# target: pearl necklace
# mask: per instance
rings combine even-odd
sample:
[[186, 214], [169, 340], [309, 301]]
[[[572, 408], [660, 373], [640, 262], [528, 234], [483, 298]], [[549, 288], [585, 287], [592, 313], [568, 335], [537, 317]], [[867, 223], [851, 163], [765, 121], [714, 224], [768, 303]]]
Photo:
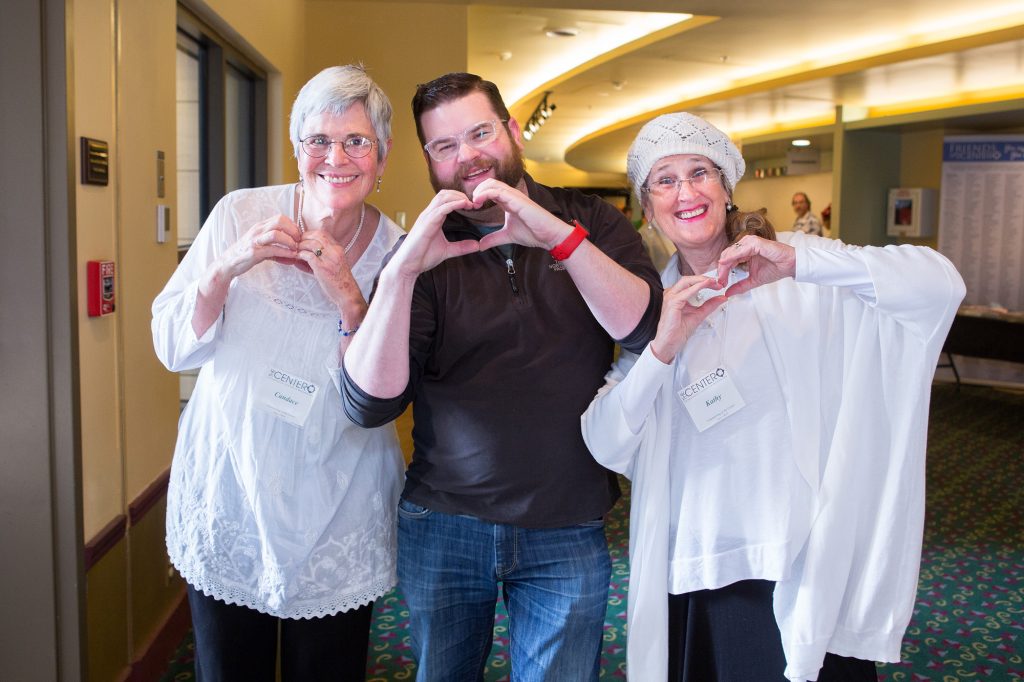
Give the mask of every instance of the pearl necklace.
[[[365, 202], [361, 206], [360, 218], [354, 234], [343, 250], [346, 255], [355, 244], [359, 237], [364, 224], [365, 214]], [[300, 186], [300, 190], [298, 210], [298, 218], [297, 223], [301, 233], [305, 233], [305, 227], [302, 212], [304, 196], [304, 189]]]

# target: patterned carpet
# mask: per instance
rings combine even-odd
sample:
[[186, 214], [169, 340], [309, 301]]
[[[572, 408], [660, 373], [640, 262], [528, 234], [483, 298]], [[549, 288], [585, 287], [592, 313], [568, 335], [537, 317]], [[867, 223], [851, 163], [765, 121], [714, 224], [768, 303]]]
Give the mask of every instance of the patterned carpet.
[[[958, 682], [966, 680], [1024, 681], [1024, 417], [1024, 394], [964, 385], [958, 393], [952, 385], [939, 384], [933, 390], [927, 471], [927, 513], [924, 550], [915, 614], [904, 640], [902, 663], [878, 666], [880, 682]], [[628, 566], [628, 485], [624, 485], [625, 497], [615, 507], [606, 526], [614, 564], [606, 618], [601, 677], [605, 679], [625, 679], [625, 625]], [[398, 589], [377, 602], [368, 663], [368, 681], [381, 682], [415, 679], [415, 664], [409, 655], [405, 626], [409, 615]], [[499, 601], [495, 624], [495, 644], [484, 675], [487, 682], [508, 680], [507, 616]], [[193, 679], [190, 634], [172, 658], [160, 682], [185, 682]]]
[[982, 680], [1024, 680], [1024, 428], [1024, 394], [964, 385], [958, 394], [952, 384], [935, 385], [930, 418], [927, 470], [927, 512], [922, 563], [915, 613], [903, 642], [902, 663], [879, 667], [879, 680], [896, 682]]

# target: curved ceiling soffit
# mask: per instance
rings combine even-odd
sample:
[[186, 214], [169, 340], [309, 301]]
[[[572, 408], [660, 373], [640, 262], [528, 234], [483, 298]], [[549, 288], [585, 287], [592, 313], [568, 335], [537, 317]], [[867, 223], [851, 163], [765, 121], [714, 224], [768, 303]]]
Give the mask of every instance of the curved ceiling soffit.
[[613, 48], [560, 73], [548, 80], [535, 86], [524, 95], [518, 98], [508, 107], [511, 114], [522, 123], [529, 117], [545, 93], [553, 90], [559, 85], [582, 73], [641, 49], [718, 20], [721, 17], [683, 14], [678, 22], [644, 35], [636, 39]]
[[[784, 86], [855, 73], [874, 67], [883, 66], [1018, 39], [1024, 36], [1024, 24], [995, 30], [910, 46], [830, 64], [812, 63], [793, 64], [783, 69], [733, 81], [724, 89], [698, 96], [681, 99], [675, 102], [647, 110], [588, 133], [568, 145], [564, 154], [564, 162], [582, 171], [603, 172], [614, 170], [600, 163], [600, 159], [607, 159], [609, 148], [618, 150], [615, 155], [624, 161], [628, 147], [643, 124], [661, 114], [687, 110], [744, 96], [771, 91]], [[776, 130], [805, 128], [834, 124], [832, 120], [807, 120], [788, 125], [778, 126]], [[748, 131], [746, 136], [762, 134], [767, 131]]]

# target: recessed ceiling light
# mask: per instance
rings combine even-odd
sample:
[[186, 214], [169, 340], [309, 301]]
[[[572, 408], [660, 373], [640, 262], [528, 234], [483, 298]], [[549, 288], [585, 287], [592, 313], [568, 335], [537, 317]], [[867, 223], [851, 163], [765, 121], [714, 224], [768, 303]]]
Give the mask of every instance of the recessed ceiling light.
[[507, 61], [511, 59], [513, 55], [511, 51], [503, 51], [498, 54], [499, 60], [503, 61]]
[[806, 139], [796, 139], [791, 142], [792, 146], [799, 147], [809, 147], [811, 144], [810, 140]]
[[558, 26], [554, 27], [549, 27], [544, 29], [545, 35], [548, 37], [561, 37], [565, 38], [572, 37], [576, 37], [580, 32], [579, 28], [567, 26]]

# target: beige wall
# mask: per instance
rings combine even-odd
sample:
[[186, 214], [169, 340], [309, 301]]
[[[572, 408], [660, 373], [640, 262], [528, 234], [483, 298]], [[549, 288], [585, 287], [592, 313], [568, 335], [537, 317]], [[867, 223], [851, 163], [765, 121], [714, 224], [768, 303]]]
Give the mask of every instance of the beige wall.
[[[154, 357], [150, 332], [150, 304], [177, 265], [176, 236], [172, 231], [165, 244], [156, 243], [156, 216], [158, 204], [171, 206], [172, 226], [176, 219], [175, 150], [175, 69], [177, 4], [172, 0], [73, 0], [68, 11], [74, 22], [72, 46], [73, 137], [86, 136], [108, 141], [111, 153], [110, 183], [105, 187], [76, 184], [76, 220], [82, 450], [83, 527], [86, 543], [117, 517], [128, 514], [128, 507], [170, 464], [176, 435], [179, 406], [177, 376], [165, 370]], [[180, 580], [169, 580], [163, 538], [164, 505], [158, 502], [88, 573], [86, 611], [90, 680], [121, 678], [149, 641], [180, 596]], [[305, 17], [303, 0], [255, 3], [219, 0], [193, 8], [270, 73], [271, 179], [295, 176], [288, 146], [282, 92], [289, 91], [288, 102], [305, 79], [303, 34]], [[114, 259], [118, 269], [116, 313], [101, 319], [86, 316], [85, 262], [90, 259]], [[166, 196], [157, 197], [156, 151], [165, 152]]]
[[86, 620], [86, 642], [88, 665], [88, 680], [103, 682], [124, 678], [124, 671], [129, 662], [127, 655], [130, 649], [129, 642], [130, 631], [127, 626], [130, 607], [128, 593], [124, 587], [128, 581], [127, 543], [122, 543], [105, 554], [86, 576], [87, 609]]
[[[178, 413], [176, 377], [162, 369], [153, 353], [149, 328], [150, 304], [176, 265], [175, 234], [164, 244], [155, 243], [157, 205], [172, 206], [172, 225], [176, 218], [174, 88], [176, 5], [173, 0], [76, 1], [73, 10], [74, 134], [108, 141], [111, 152], [110, 182], [106, 187], [76, 185], [78, 241], [83, 473], [83, 519], [85, 539], [91, 539], [170, 464]], [[198, 8], [223, 27], [230, 19], [244, 48], [270, 70], [279, 90], [296, 90], [306, 77], [299, 66], [304, 52], [301, 40], [304, 4], [299, 0], [254, 6], [233, 0], [221, 0]], [[86, 313], [85, 262], [90, 259], [115, 259], [118, 268], [117, 309], [114, 315], [90, 319]], [[283, 178], [286, 168], [294, 176], [294, 160], [281, 161], [288, 149], [279, 93], [275, 126], [277, 165], [270, 174]], [[166, 154], [166, 195], [159, 199], [156, 190], [156, 151]], [[223, 9], [228, 19], [212, 14]]]
[[942, 174], [942, 156], [943, 144], [946, 131], [944, 127], [938, 125], [935, 129], [907, 132], [901, 135], [900, 154], [901, 161], [900, 172], [900, 181], [902, 187], [922, 187], [940, 189]]
[[411, 101], [416, 85], [451, 71], [464, 71], [467, 67], [467, 6], [418, 3], [346, 2], [331, 0], [310, 0], [307, 4], [306, 29], [306, 78], [331, 65], [362, 62], [371, 76], [386, 92], [394, 107], [392, 148], [383, 178], [381, 194], [372, 194], [369, 200], [394, 219], [398, 210], [407, 213], [407, 229], [433, 196], [411, 113]]
[[[149, 331], [149, 305], [177, 261], [173, 239], [162, 245], [155, 242], [157, 203], [174, 204], [174, 182], [168, 182], [166, 198], [156, 198], [156, 150], [164, 150], [168, 158], [167, 172], [173, 177], [174, 105], [174, 4], [171, 0], [128, 0], [120, 2], [77, 2], [74, 9], [74, 135], [103, 139], [110, 145], [110, 170], [108, 186], [76, 185], [79, 304], [80, 387], [82, 412], [83, 524], [86, 541], [126, 509], [126, 504], [146, 488], [168, 465], [176, 427], [177, 406], [174, 377], [163, 371], [153, 354]], [[116, 310], [113, 315], [91, 319], [87, 314], [86, 260], [114, 259], [117, 270]], [[78, 178], [82, 159], [76, 157]], [[170, 49], [170, 59], [159, 57]]]
[[[121, 397], [118, 382], [119, 325], [124, 314], [120, 308], [111, 316], [92, 318], [87, 317], [85, 262], [90, 259], [103, 260], [117, 258], [116, 200], [121, 167], [114, 161], [110, 166], [109, 186], [99, 186], [76, 184], [76, 195], [79, 331], [84, 534], [87, 541], [123, 510], [123, 482], [120, 416]], [[82, 136], [108, 141], [114, 159], [119, 149], [116, 139], [115, 100], [115, 61], [114, 6], [112, 2], [78, 2], [73, 13], [74, 27], [73, 56], [75, 80], [73, 85], [75, 138]], [[76, 181], [81, 175], [81, 160], [76, 148]], [[124, 291], [123, 276], [117, 293]]]
[[[900, 151], [901, 156], [900, 187], [920, 187], [940, 190], [942, 175], [942, 154], [944, 138], [946, 134], [944, 127], [934, 129], [903, 133], [901, 140]], [[902, 240], [907, 242], [927, 245], [937, 249], [938, 237], [937, 230], [934, 237]]]
[[[114, 157], [121, 170], [117, 191], [118, 262], [121, 278], [118, 319], [122, 343], [119, 360], [123, 396], [122, 407], [124, 503], [132, 501], [168, 467], [175, 439], [178, 407], [176, 377], [165, 371], [154, 355], [150, 327], [150, 306], [176, 265], [176, 240], [172, 234], [164, 244], [156, 241], [157, 206], [164, 203], [176, 209], [175, 160], [175, 33], [176, 9], [172, 0], [118, 0], [118, 37], [117, 88], [118, 152]], [[165, 197], [157, 196], [157, 150], [165, 152]]]
[[[526, 166], [529, 173], [536, 181], [550, 186], [620, 188], [628, 190], [628, 181], [625, 173], [593, 173], [582, 171], [566, 163], [542, 163], [527, 161]], [[625, 157], [621, 163], [625, 168]]]
[[[329, 65], [362, 62], [390, 98], [395, 111], [393, 122], [393, 145], [385, 174], [381, 193], [372, 195], [369, 200], [395, 219], [397, 211], [407, 215], [406, 228], [411, 227], [416, 217], [433, 196], [411, 112], [411, 101], [416, 85], [448, 72], [466, 70], [468, 66], [467, 35], [468, 8], [460, 5], [392, 2], [345, 2], [338, 0], [308, 0], [306, 7], [306, 79]], [[530, 164], [528, 170], [540, 182], [553, 185], [614, 187], [626, 185], [625, 174], [591, 174], [560, 164]], [[342, 28], [358, 21], [359, 30], [347, 31]]]
[[[108, 186], [76, 185], [76, 219], [82, 452], [83, 530], [87, 542], [119, 515], [128, 515], [128, 505], [169, 466], [175, 435], [178, 409], [176, 378], [161, 367], [153, 354], [149, 326], [149, 306], [177, 262], [174, 235], [164, 245], [156, 242], [156, 204], [175, 206], [174, 165], [175, 3], [171, 0], [80, 0], [73, 3], [73, 135], [103, 139], [110, 144], [110, 176]], [[122, 677], [139, 652], [131, 643], [153, 634], [181, 587], [166, 582], [166, 560], [161, 536], [139, 534], [130, 526], [126, 536], [88, 572], [86, 595], [86, 633], [90, 680]], [[117, 304], [115, 314], [97, 319], [86, 316], [86, 260], [114, 259], [117, 270]], [[166, 155], [166, 197], [157, 198], [157, 149]], [[132, 570], [142, 556], [155, 557], [158, 569], [147, 573]], [[158, 604], [151, 612], [132, 618], [131, 604]], [[163, 525], [159, 513], [142, 521]]]
[[768, 217], [779, 232], [791, 230], [795, 214], [792, 209], [791, 200], [794, 193], [799, 191], [806, 192], [812, 203], [811, 210], [820, 218], [820, 211], [832, 201], [832, 172], [792, 176], [785, 176], [756, 179], [747, 177], [738, 184], [734, 193], [735, 203], [744, 210], [755, 210], [763, 207], [768, 209]]
[[255, 2], [247, 0], [181, 0], [183, 4], [214, 28], [238, 49], [268, 72], [268, 127], [271, 138], [268, 159], [270, 184], [297, 180], [296, 166], [288, 139], [288, 116], [293, 98], [309, 76], [305, 67], [307, 40], [305, 33], [308, 3], [303, 0], [279, 0]]

